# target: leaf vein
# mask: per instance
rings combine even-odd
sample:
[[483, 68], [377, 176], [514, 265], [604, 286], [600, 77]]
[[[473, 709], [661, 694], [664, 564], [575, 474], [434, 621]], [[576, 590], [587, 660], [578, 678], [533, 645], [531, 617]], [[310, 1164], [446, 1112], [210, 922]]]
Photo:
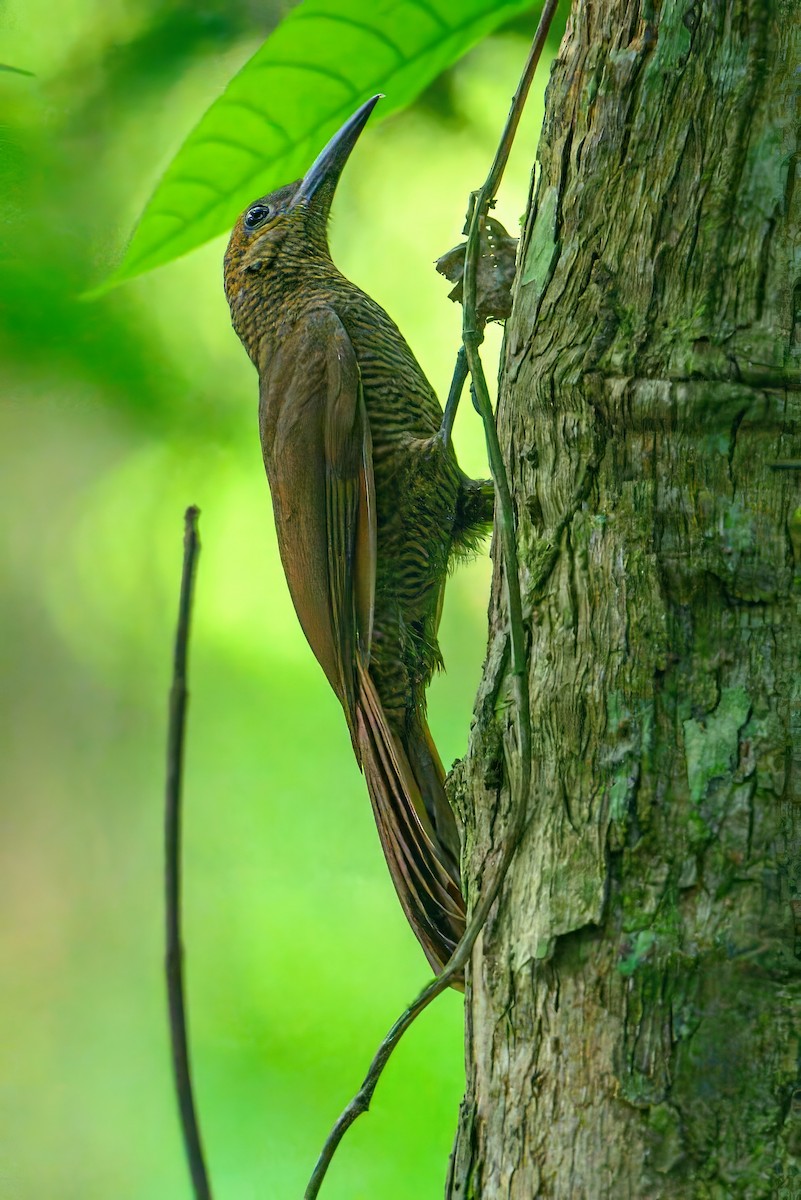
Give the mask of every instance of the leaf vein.
[[312, 19], [328, 21], [355, 28], [366, 32], [372, 37], [381, 42], [391, 50], [399, 60], [406, 60], [406, 55], [399, 45], [386, 34], [366, 21], [359, 21], [342, 14], [330, 13], [316, 13], [310, 10], [306, 10], [300, 7], [293, 14], [293, 22]]

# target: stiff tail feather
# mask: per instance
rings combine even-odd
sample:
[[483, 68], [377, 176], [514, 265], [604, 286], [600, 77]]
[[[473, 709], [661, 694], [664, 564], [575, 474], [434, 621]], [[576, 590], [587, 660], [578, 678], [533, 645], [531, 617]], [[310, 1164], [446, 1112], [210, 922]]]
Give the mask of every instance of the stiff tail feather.
[[[426, 728], [410, 742], [409, 751], [389, 727], [374, 684], [367, 670], [359, 664], [355, 725], [356, 738], [382, 847], [404, 912], [432, 968], [439, 973], [448, 961], [465, 928], [465, 904], [459, 888], [458, 864], [451, 845], [444, 844], [435, 827], [443, 823], [428, 815], [447, 811], [443, 770]], [[457, 979], [453, 986], [462, 986]]]

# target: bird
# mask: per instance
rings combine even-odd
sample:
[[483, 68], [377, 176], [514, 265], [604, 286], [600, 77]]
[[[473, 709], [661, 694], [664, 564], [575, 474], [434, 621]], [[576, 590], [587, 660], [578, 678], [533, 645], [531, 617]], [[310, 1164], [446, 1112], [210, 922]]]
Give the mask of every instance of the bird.
[[327, 234], [331, 203], [342, 171], [380, 95], [372, 97], [351, 114], [301, 178], [252, 202], [236, 222], [224, 257], [224, 284], [234, 328], [259, 374], [259, 437], [272, 498], [279, 552], [291, 596], [304, 635], [342, 706], [356, 758], [364, 774], [381, 845], [404, 912], [435, 974], [442, 972], [465, 929], [465, 902], [461, 891], [459, 830], [445, 790], [445, 772], [426, 720], [426, 687], [442, 662], [437, 636], [449, 563], [478, 549], [492, 521], [492, 483], [469, 479], [459, 468], [436, 394], [397, 326], [378, 303], [343, 276], [332, 261]]

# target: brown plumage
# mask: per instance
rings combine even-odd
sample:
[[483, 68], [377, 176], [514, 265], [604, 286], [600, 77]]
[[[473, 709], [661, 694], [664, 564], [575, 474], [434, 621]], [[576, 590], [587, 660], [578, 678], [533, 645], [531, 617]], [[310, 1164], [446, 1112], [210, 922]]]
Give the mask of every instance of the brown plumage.
[[335, 136], [303, 178], [253, 203], [235, 225], [225, 258], [225, 285], [234, 327], [259, 372], [261, 443], [273, 501], [280, 553], [295, 608], [308, 641], [344, 709], [356, 757], [364, 771], [383, 850], [404, 911], [433, 968], [441, 971], [465, 928], [465, 906], [460, 890], [458, 831], [444, 790], [444, 771], [425, 720], [425, 689], [441, 660], [436, 637], [450, 555], [475, 544], [491, 516], [491, 487], [466, 479], [439, 431], [443, 410], [402, 335], [381, 307], [341, 275], [331, 260], [327, 239], [328, 214], [339, 175], [378, 97], [363, 105]]

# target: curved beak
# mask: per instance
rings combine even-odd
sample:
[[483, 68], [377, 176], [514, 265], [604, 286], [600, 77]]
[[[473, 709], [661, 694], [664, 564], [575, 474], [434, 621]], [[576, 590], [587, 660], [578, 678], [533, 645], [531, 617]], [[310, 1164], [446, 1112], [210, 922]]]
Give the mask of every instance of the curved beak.
[[308, 203], [325, 182], [330, 181], [336, 184], [347, 160], [357, 141], [375, 105], [383, 96], [379, 93], [367, 101], [356, 111], [334, 135], [309, 168], [303, 178], [291, 204], [293, 208], [299, 203]]

